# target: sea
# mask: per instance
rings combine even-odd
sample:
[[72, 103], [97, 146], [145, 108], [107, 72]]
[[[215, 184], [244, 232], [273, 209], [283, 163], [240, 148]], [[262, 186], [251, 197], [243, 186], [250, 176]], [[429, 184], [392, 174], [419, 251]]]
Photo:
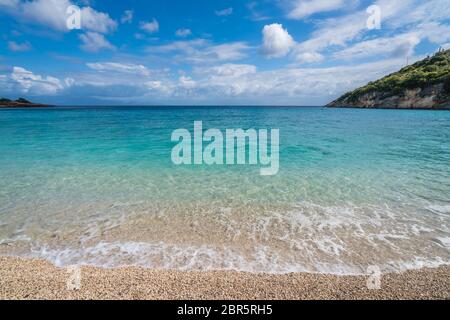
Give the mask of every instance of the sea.
[[[58, 266], [91, 265], [107, 268], [137, 266], [154, 269], [199, 270], [233, 270], [260, 273], [305, 272], [335, 274], [364, 274], [375, 267], [387, 272], [450, 264], [450, 111], [402, 110], [335, 109], [317, 107], [194, 106], [188, 107], [88, 106], [0, 110], [0, 255], [47, 259]], [[172, 161], [171, 152], [176, 143], [171, 140], [172, 131], [182, 128], [193, 131], [195, 121], [202, 121], [203, 129], [279, 129], [279, 169], [276, 175], [260, 175], [261, 165], [204, 164], [178, 165]]]

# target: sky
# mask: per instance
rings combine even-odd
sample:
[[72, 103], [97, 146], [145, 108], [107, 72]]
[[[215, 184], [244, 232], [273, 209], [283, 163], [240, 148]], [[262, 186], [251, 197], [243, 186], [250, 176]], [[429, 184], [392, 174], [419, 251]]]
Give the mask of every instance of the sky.
[[36, 102], [66, 105], [323, 105], [344, 93], [381, 77], [450, 45], [450, 0], [284, 0], [262, 1], [176, 0], [126, 0], [117, 1], [95, 0], [0, 0], [0, 96], [11, 98], [25, 97]]

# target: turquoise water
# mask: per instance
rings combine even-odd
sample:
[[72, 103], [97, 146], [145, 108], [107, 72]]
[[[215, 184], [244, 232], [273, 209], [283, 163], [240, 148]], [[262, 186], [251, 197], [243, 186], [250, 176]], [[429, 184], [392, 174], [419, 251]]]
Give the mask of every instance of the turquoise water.
[[[383, 270], [399, 270], [450, 263], [450, 111], [376, 110], [266, 107], [193, 107], [187, 108], [93, 107], [22, 110], [0, 109], [0, 254], [46, 258], [58, 265], [90, 264], [108, 267], [136, 265], [154, 268], [197, 269], [229, 269], [256, 272], [281, 272], [300, 271], [353, 274], [364, 273], [369, 265], [379, 266]], [[202, 120], [204, 129], [249, 128], [278, 128], [280, 132], [280, 170], [276, 176], [259, 176], [260, 166], [207, 165], [177, 166], [171, 162], [171, 132], [179, 128], [192, 129], [195, 120]]]

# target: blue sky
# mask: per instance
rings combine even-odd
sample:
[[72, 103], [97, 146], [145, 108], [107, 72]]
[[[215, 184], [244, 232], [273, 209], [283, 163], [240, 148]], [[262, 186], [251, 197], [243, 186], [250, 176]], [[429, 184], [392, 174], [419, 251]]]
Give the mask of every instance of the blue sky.
[[[345, 92], [398, 69], [405, 65], [434, 52], [441, 46], [446, 48], [450, 46], [450, 0], [319, 0], [223, 1], [215, 0], [176, 1], [36, 0], [0, 0], [0, 96], [15, 98], [22, 96], [40, 102], [60, 104], [106, 104], [223, 105], [323, 105]], [[72, 5], [80, 7], [81, 29], [67, 29], [67, 8]], [[376, 21], [380, 16], [380, 28], [375, 24], [366, 23]]]

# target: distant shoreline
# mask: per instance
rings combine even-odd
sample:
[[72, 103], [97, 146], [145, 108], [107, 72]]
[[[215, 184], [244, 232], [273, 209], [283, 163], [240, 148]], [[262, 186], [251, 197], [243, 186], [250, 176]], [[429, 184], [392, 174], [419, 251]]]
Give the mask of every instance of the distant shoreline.
[[199, 108], [197, 109], [206, 108], [293, 108], [291, 109], [301, 108], [336, 109], [350, 109], [373, 110], [403, 110], [407, 111], [410, 110], [433, 111], [449, 111], [450, 108], [408, 108], [386, 107], [372, 107], [370, 108], [366, 107], [344, 106], [334, 107], [336, 106], [296, 106], [286, 105], [288, 106], [274, 105], [271, 106], [267, 105], [211, 105], [210, 106], [204, 105], [53, 105], [41, 104], [19, 105], [10, 106], [10, 105], [0, 105], [0, 109], [16, 109], [20, 110], [27, 109], [49, 108], [54, 109], [61, 109], [78, 108], [82, 109], [109, 108], [171, 108]]
[[24, 108], [34, 108], [53, 107], [50, 105], [37, 103], [33, 103], [25, 100], [23, 101], [18, 100], [14, 101], [10, 100], [11, 101], [0, 101], [0, 108], [5, 108], [14, 109], [19, 108], [17, 109]]
[[323, 106], [256, 106], [239, 106], [217, 105], [210, 106], [182, 105], [169, 105], [171, 106], [163, 105], [46, 105], [14, 107], [2, 106], [0, 104], [0, 110], [17, 110], [40, 109], [52, 109], [56, 110], [73, 109], [83, 109], [87, 110], [92, 109], [114, 109], [127, 108], [131, 109], [135, 108], [150, 109], [215, 109], [230, 109], [261, 108], [270, 109], [277, 108], [281, 109], [283, 108], [298, 109], [305, 108], [328, 109]]

